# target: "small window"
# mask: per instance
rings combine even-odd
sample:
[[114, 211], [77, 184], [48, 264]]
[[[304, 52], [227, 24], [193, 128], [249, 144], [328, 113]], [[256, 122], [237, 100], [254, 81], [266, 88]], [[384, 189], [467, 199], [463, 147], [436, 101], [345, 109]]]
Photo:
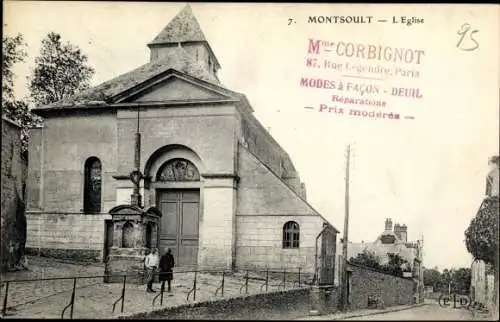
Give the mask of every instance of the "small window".
[[285, 223], [283, 227], [283, 248], [299, 248], [300, 231], [299, 224], [293, 221], [288, 221], [290, 222]]

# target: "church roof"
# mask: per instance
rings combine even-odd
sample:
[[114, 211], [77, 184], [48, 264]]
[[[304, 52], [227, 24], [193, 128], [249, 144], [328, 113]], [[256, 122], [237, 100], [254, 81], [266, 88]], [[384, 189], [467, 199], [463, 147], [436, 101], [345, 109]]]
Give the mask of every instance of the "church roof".
[[[190, 6], [186, 5], [169, 23], [148, 46], [155, 45], [159, 45], [168, 43], [170, 47], [165, 56], [160, 59], [154, 60], [137, 68], [98, 85], [80, 92], [72, 96], [51, 104], [34, 109], [35, 114], [39, 110], [45, 110], [55, 108], [63, 108], [88, 105], [99, 105], [105, 103], [109, 103], [113, 101], [113, 97], [137, 86], [145, 83], [171, 69], [212, 84], [239, 97], [241, 94], [231, 91], [223, 87], [215, 75], [209, 71], [194, 57], [181, 47], [181, 42], [203, 41], [212, 53], [210, 46], [206, 40], [198, 22], [194, 16]], [[216, 64], [220, 67], [214, 54], [213, 56]]]
[[206, 39], [197, 20], [194, 15], [191, 8], [188, 3], [168, 24], [154, 39], [149, 45], [172, 43], [176, 43], [198, 41], [206, 41]]
[[108, 102], [112, 97], [121, 93], [151, 79], [156, 76], [161, 74], [170, 69], [173, 69], [177, 71], [202, 80], [217, 86], [222, 87], [217, 78], [200, 65], [198, 62], [181, 47], [176, 47], [171, 50], [166, 57], [159, 60], [152, 61], [137, 68], [131, 71], [116, 77], [99, 85], [83, 91], [71, 97], [55, 103], [51, 104], [45, 107], [60, 107], [87, 103], [92, 102]]

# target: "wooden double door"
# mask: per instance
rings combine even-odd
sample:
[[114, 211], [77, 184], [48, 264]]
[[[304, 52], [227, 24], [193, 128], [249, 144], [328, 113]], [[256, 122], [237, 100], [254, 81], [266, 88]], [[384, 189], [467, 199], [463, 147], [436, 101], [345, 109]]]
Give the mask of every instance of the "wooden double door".
[[159, 238], [160, 253], [163, 254], [167, 247], [171, 248], [177, 267], [193, 267], [197, 265], [198, 250], [199, 244], [199, 222], [200, 200], [200, 193], [198, 189], [194, 190], [184, 190], [177, 189], [173, 190], [157, 190], [157, 205], [162, 214]]

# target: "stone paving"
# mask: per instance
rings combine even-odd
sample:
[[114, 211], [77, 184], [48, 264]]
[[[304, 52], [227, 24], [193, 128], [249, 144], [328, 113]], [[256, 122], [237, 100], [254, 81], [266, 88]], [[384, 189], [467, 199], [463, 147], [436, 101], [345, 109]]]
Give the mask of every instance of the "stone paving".
[[[70, 301], [73, 284], [73, 279], [27, 282], [11, 282], [9, 287], [6, 318], [60, 318], [62, 310]], [[174, 269], [173, 293], [164, 293], [163, 306], [158, 298], [153, 308], [152, 302], [153, 298], [160, 293], [145, 293], [146, 285], [126, 284], [124, 307], [124, 314], [137, 313], [165, 307], [171, 307], [183, 304], [222, 298], [220, 290], [216, 297], [214, 293], [221, 284], [222, 273], [197, 273], [196, 299], [193, 301], [193, 293], [187, 301], [187, 294], [193, 289], [194, 273], [176, 272]], [[73, 313], [73, 318], [111, 318], [120, 316], [121, 302], [116, 305], [115, 312], [112, 312], [113, 303], [120, 298], [122, 291], [122, 283], [103, 283], [102, 277], [92, 277], [77, 280]], [[82, 276], [100, 276], [104, 275], [104, 265], [95, 263], [87, 265], [59, 261], [38, 257], [30, 257], [28, 265], [31, 270], [9, 273], [1, 278], [11, 280], [57, 277]], [[244, 273], [236, 273], [229, 276], [225, 275], [224, 298], [236, 296], [264, 293], [263, 280], [248, 279], [248, 293], [246, 293]], [[274, 279], [269, 282], [268, 291], [284, 290], [282, 281]], [[286, 289], [297, 288], [298, 283], [287, 283]], [[5, 286], [3, 286], [0, 293], [2, 304], [4, 298]], [[64, 317], [69, 319], [70, 313], [69, 307]], [[154, 284], [155, 289], [159, 289], [159, 284]]]

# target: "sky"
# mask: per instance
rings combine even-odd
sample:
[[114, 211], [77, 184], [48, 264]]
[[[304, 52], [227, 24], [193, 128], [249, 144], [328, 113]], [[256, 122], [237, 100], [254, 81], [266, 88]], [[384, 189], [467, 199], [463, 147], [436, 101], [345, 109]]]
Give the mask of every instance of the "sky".
[[[385, 218], [408, 226], [408, 240], [416, 240], [424, 236], [424, 266], [437, 268], [469, 267], [472, 259], [465, 249], [464, 232], [475, 215], [484, 195], [489, 156], [498, 155], [499, 111], [499, 8], [485, 5], [432, 5], [250, 4], [192, 3], [191, 7], [222, 67], [218, 76], [225, 87], [246, 95], [255, 111], [255, 115], [291, 157], [306, 187], [308, 202], [342, 232], [344, 223], [346, 146], [351, 143], [349, 190], [349, 241], [374, 241], [383, 230]], [[147, 45], [183, 7], [186, 3], [144, 2], [54, 2], [4, 1], [4, 35], [22, 33], [28, 45], [26, 62], [16, 66], [15, 92], [18, 97], [27, 95], [26, 80], [39, 53], [41, 39], [51, 31], [60, 33], [62, 38], [80, 47], [96, 71], [92, 84], [96, 85], [150, 61]], [[410, 49], [424, 51], [419, 63], [391, 62], [341, 56], [321, 51], [318, 55], [308, 54], [309, 38], [339, 45], [320, 48], [345, 48], [346, 43]], [[386, 19], [387, 23], [355, 24], [307, 24], [308, 16], [373, 16], [372, 20]], [[348, 73], [365, 77], [377, 75], [345, 70], [347, 64], [354, 66], [389, 68], [395, 74], [378, 80], [342, 76]], [[302, 87], [301, 78], [329, 80], [345, 84], [345, 91]], [[333, 94], [358, 99], [366, 98], [387, 103], [381, 108], [332, 102]], [[401, 115], [399, 119], [374, 118], [346, 115], [351, 108]], [[392, 88], [418, 88], [422, 98], [392, 97]], [[310, 68], [306, 64], [307, 58], [316, 58], [322, 65], [326, 59], [345, 69]], [[344, 108], [345, 114], [320, 111], [321, 104]], [[405, 17], [424, 20], [411, 25], [392, 23], [393, 17], [398, 21]], [[459, 31], [466, 22], [470, 27], [461, 43]], [[379, 93], [369, 92], [369, 88], [379, 88]], [[363, 94], [355, 88], [366, 88]]]

